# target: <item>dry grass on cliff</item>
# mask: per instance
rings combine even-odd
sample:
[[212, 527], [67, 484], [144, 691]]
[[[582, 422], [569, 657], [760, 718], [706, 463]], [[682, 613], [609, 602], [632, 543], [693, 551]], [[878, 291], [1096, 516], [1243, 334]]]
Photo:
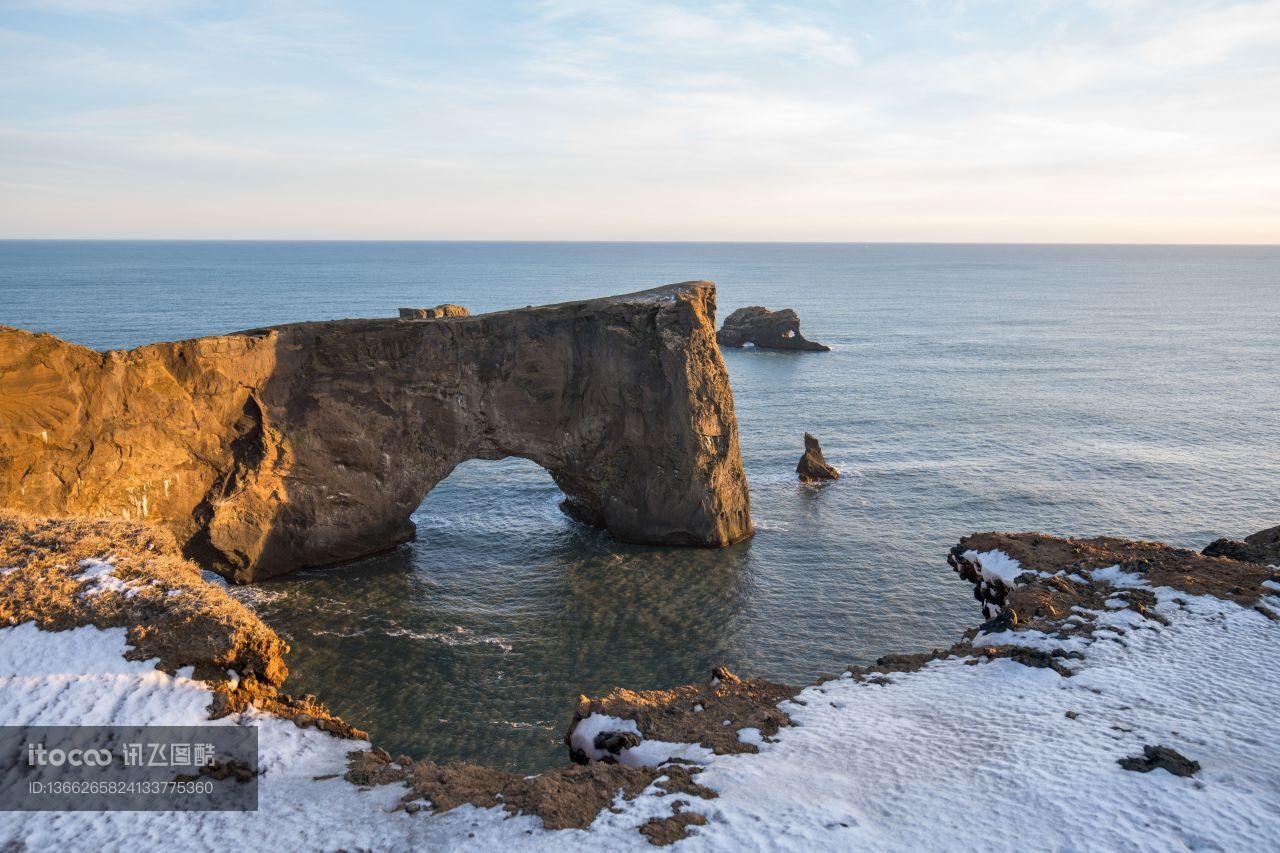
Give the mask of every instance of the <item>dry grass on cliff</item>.
[[998, 550], [1017, 560], [1025, 569], [1051, 573], [1062, 571], [1067, 573], [1118, 566], [1125, 572], [1140, 574], [1151, 587], [1169, 587], [1194, 595], [1209, 595], [1249, 607], [1256, 605], [1265, 591], [1261, 584], [1273, 576], [1275, 570], [1265, 565], [1203, 554], [1162, 544], [1107, 537], [1079, 538], [1060, 538], [1037, 533], [993, 533], [976, 534], [962, 540], [959, 547], [980, 552]]
[[[672, 763], [659, 769], [594, 762], [585, 766], [572, 765], [529, 776], [463, 763], [439, 764], [425, 760], [415, 762], [405, 755], [394, 759], [381, 749], [350, 752], [347, 780], [362, 787], [389, 784], [405, 784], [409, 789], [396, 808], [414, 812], [427, 807], [436, 812], [446, 812], [466, 804], [481, 808], [501, 807], [514, 814], [538, 816], [546, 829], [586, 829], [604, 809], [609, 808], [619, 794], [626, 800], [632, 800], [654, 782], [662, 793], [712, 799], [718, 794], [692, 780], [701, 768]], [[685, 836], [684, 827], [690, 820], [655, 819], [646, 835], [653, 843], [666, 844]]]
[[[158, 658], [160, 667], [170, 672], [185, 666], [194, 666], [196, 678], [225, 680], [227, 669], [278, 686], [288, 673], [282, 657], [288, 648], [252, 611], [203, 579], [200, 568], [180, 556], [170, 535], [158, 529], [120, 521], [80, 518], [43, 518], [3, 511], [0, 515], [0, 568], [8, 569], [0, 578], [0, 624], [13, 625], [32, 620], [43, 630], [63, 630], [83, 625], [126, 628], [134, 659]], [[86, 577], [82, 561], [110, 561], [115, 567], [109, 576], [119, 582], [105, 585]]]
[[724, 667], [717, 667], [708, 683], [695, 683], [664, 690], [636, 691], [619, 688], [600, 698], [580, 697], [572, 725], [594, 713], [633, 720], [648, 739], [679, 743], [697, 743], [718, 754], [755, 753], [759, 748], [738, 738], [738, 729], [757, 728], [763, 737], [772, 737], [784, 726], [790, 725], [790, 720], [777, 704], [795, 696], [800, 688], [756, 678], [741, 679]]
[[[288, 672], [283, 658], [289, 647], [254, 612], [205, 579], [199, 566], [183, 558], [171, 536], [162, 530], [135, 523], [103, 519], [40, 517], [0, 510], [0, 628], [33, 621], [41, 630], [58, 631], [84, 626], [125, 629], [130, 648], [125, 657], [137, 660], [157, 659], [157, 667], [171, 673], [183, 667], [193, 666], [195, 678], [207, 681], [214, 692], [210, 710], [213, 717], [239, 711], [252, 704], [262, 710], [347, 737], [364, 735], [336, 718], [311, 697], [296, 699], [278, 691]], [[94, 576], [93, 563], [86, 562], [110, 563], [111, 569]]]

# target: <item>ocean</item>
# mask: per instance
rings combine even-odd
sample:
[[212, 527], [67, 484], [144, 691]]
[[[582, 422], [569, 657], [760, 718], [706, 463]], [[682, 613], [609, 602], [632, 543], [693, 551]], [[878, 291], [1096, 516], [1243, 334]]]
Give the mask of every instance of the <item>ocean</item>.
[[[419, 539], [388, 554], [235, 591], [290, 641], [291, 691], [315, 694], [394, 753], [481, 762], [529, 773], [564, 761], [563, 735], [578, 694], [664, 687], [701, 679], [722, 662], [742, 674], [802, 684], [884, 654], [946, 647], [981, 618], [969, 590], [945, 565], [946, 550], [968, 532], [995, 529], [1149, 538], [1198, 549], [1217, 536], [1239, 537], [1280, 521], [1280, 248], [997, 245], [209, 242], [9, 242], [0, 242], [0, 323], [49, 332], [94, 348], [114, 348], [300, 320], [394, 315], [396, 307], [458, 302], [474, 313], [639, 290], [674, 281], [709, 278], [719, 284], [719, 317], [747, 304], [798, 310], [805, 336], [832, 346], [831, 353], [726, 352], [758, 534], [751, 541], [719, 551], [630, 547], [563, 517], [551, 477], [527, 460], [467, 462], [431, 493], [415, 515]], [[793, 472], [808, 430], [844, 478], [822, 486], [800, 486]]]

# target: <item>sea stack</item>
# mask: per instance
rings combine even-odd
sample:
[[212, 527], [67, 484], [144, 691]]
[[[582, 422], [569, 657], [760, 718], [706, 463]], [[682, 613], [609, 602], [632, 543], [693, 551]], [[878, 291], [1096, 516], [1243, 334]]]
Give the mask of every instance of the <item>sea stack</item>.
[[836, 469], [825, 461], [819, 442], [812, 434], [804, 433], [805, 450], [797, 465], [796, 470], [802, 482], [810, 483], [837, 479], [841, 476]]
[[829, 351], [830, 347], [804, 338], [799, 331], [799, 317], [793, 309], [773, 311], [761, 306], [751, 306], [736, 310], [727, 317], [715, 338], [722, 347], [741, 347], [750, 342], [758, 348], [799, 351]]

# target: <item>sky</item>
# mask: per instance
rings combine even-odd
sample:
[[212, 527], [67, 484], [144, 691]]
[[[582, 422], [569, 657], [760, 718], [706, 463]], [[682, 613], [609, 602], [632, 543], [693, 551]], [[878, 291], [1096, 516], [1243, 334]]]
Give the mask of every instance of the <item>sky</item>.
[[1280, 0], [922, 0], [690, 3], [644, 0], [543, 0], [539, 2], [197, 2], [193, 0], [0, 0], [0, 237], [350, 239], [698, 240], [1017, 242], [1280, 243]]

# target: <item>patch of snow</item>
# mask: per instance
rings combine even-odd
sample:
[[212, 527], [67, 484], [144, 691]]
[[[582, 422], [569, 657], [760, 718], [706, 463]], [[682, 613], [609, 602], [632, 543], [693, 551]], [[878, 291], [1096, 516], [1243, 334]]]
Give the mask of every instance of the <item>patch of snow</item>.
[[746, 727], [737, 730], [738, 739], [741, 743], [750, 744], [758, 746], [763, 745], [764, 741], [762, 734], [759, 728], [753, 727]]
[[678, 759], [684, 761], [704, 764], [714, 758], [713, 751], [698, 744], [677, 743], [646, 739], [636, 747], [623, 750], [619, 756], [619, 762], [627, 766], [640, 767], [658, 767], [672, 760]]
[[974, 565], [979, 571], [984, 580], [988, 581], [998, 580], [1008, 587], [1013, 587], [1015, 579], [1025, 572], [1018, 561], [1002, 551], [996, 550], [985, 552], [978, 552], [974, 550], [969, 550], [963, 553], [963, 558]]
[[1147, 627], [1154, 628], [1157, 624], [1133, 610], [1127, 609], [1100, 611], [1092, 611], [1095, 616], [1094, 624], [1100, 626], [1106, 626], [1128, 630]]
[[114, 559], [110, 557], [103, 559], [86, 559], [79, 561], [80, 571], [75, 575], [82, 580], [88, 580], [113, 575], [115, 568]]
[[1094, 581], [1104, 581], [1117, 588], [1135, 588], [1149, 586], [1141, 575], [1122, 571], [1118, 565], [1094, 570], [1090, 574]]
[[1060, 637], [1029, 628], [1028, 630], [1009, 630], [991, 633], [979, 633], [974, 640], [974, 644], [985, 646], [1009, 646], [1027, 648], [1050, 653], [1055, 651], [1072, 652], [1083, 652], [1088, 646], [1088, 639], [1078, 636]]
[[85, 597], [110, 592], [122, 593], [129, 598], [136, 596], [139, 591], [137, 587], [114, 576], [115, 567], [114, 558], [109, 557], [105, 559], [86, 559], [79, 562], [80, 572], [75, 575], [78, 580], [87, 581], [79, 595]]
[[[657, 740], [645, 739], [637, 746], [621, 750], [616, 757], [620, 764], [636, 767], [645, 766], [656, 767], [674, 758], [703, 763], [715, 755], [711, 750], [696, 744], [673, 743]], [[597, 761], [611, 754], [594, 746], [596, 735], [606, 732], [627, 732], [642, 735], [635, 721], [594, 713], [578, 722], [570, 736], [571, 745]]]
[[1263, 581], [1261, 585], [1265, 588], [1277, 591], [1280, 591], [1280, 583], [1270, 579]]
[[593, 713], [577, 723], [570, 735], [570, 746], [591, 758], [597, 760], [604, 758], [609, 753], [594, 746], [596, 736], [605, 732], [629, 732], [638, 735], [642, 734], [634, 720], [627, 720], [607, 715]]

